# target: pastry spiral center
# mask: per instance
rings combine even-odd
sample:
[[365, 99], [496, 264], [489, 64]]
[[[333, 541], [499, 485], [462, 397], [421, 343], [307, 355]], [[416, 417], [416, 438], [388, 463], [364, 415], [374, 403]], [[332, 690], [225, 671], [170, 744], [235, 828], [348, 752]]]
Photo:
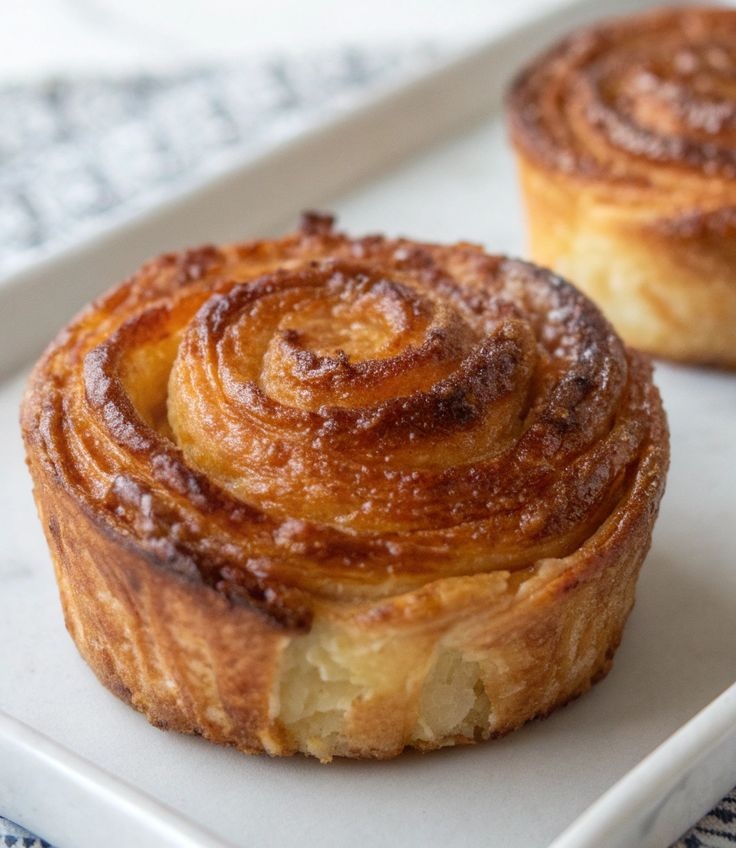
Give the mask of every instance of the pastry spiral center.
[[[416, 484], [501, 452], [520, 431], [536, 357], [535, 335], [526, 323], [507, 319], [494, 322], [471, 318], [459, 295], [455, 305], [428, 289], [379, 275], [359, 266], [329, 265], [267, 276], [210, 299], [186, 328], [169, 381], [168, 416], [175, 438], [190, 462], [242, 500], [268, 511], [336, 525], [367, 528], [372, 522], [411, 528], [426, 521], [427, 489]], [[451, 503], [440, 520], [443, 525], [453, 524]]]
[[[298, 290], [285, 308], [264, 352], [258, 383], [264, 394], [283, 405], [314, 411], [327, 406], [346, 407], [373, 402], [394, 396], [402, 384], [405, 389], [426, 389], [458, 365], [470, 331], [440, 304], [436, 306], [407, 285], [344, 267], [311, 272], [310, 286]], [[241, 314], [236, 332], [244, 338], [239, 353], [247, 355], [246, 349], [252, 336], [249, 317]]]

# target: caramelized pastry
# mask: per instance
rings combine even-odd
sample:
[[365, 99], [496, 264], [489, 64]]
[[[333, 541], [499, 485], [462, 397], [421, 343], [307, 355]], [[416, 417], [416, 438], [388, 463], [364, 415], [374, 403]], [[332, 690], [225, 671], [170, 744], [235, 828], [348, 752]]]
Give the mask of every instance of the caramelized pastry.
[[479, 740], [511, 730], [581, 694], [608, 671], [628, 613], [663, 489], [669, 450], [666, 423], [647, 359], [625, 348], [598, 310], [572, 286], [538, 267], [492, 255], [469, 243], [444, 246], [373, 236], [355, 239], [335, 231], [330, 218], [311, 214], [297, 233], [282, 238], [164, 255], [90, 306], [57, 337], [34, 371], [23, 404], [22, 423], [38, 507], [53, 557], [67, 626], [83, 656], [103, 683], [161, 727], [198, 734], [247, 752], [387, 758], [410, 746], [427, 749]]
[[527, 210], [533, 259], [569, 277], [600, 306], [628, 343], [666, 358], [736, 368], [736, 48], [736, 10], [696, 7], [663, 9], [578, 31], [535, 61], [516, 78], [508, 98], [509, 118]]

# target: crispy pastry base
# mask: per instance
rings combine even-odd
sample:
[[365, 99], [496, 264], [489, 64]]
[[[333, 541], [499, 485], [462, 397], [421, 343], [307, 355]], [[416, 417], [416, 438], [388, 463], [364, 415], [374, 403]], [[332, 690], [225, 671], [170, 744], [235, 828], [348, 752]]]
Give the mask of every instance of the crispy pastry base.
[[[736, 147], [720, 112], [736, 113], [733, 85], [728, 76], [736, 67], [736, 11], [696, 8], [664, 9], [579, 30], [535, 61], [517, 77], [508, 95], [508, 115], [525, 205], [532, 259], [570, 279], [597, 303], [627, 343], [660, 357], [736, 369]], [[720, 64], [731, 61], [720, 82], [711, 66], [710, 50]]]
[[[309, 622], [270, 612], [268, 605], [240, 601], [157, 555], [57, 472], [46, 448], [49, 436], [43, 420], [59, 376], [59, 350], [74, 350], [69, 341], [89, 317], [89, 312], [51, 347], [32, 375], [23, 407], [22, 420], [37, 505], [53, 558], [66, 624], [79, 650], [103, 684], [161, 728], [199, 735], [246, 752], [286, 756], [300, 751], [328, 762], [333, 756], [390, 758], [409, 746], [424, 750], [472, 742], [506, 733], [580, 695], [608, 672], [634, 599], [636, 578], [648, 549], [669, 459], [667, 429], [658, 395], [638, 354], [629, 353], [632, 380], [640, 380], [648, 398], [648, 435], [621, 495], [608, 515], [570, 555], [543, 558], [524, 568], [435, 578], [407, 590], [347, 598], [318, 593], [309, 600]], [[83, 431], [89, 422], [76, 420], [59, 425]], [[101, 304], [115, 304], [114, 294]]]
[[[287, 755], [300, 751], [327, 761], [334, 756], [391, 758], [408, 746], [426, 750], [499, 736], [574, 699], [607, 674], [633, 603], [638, 572], [649, 547], [659, 485], [654, 467], [634, 501], [625, 505], [604, 529], [573, 556], [540, 564], [536, 575], [519, 588], [482, 576], [436, 583], [412, 597], [358, 609], [349, 621], [328, 608], [320, 611], [319, 625], [308, 635], [290, 635], [247, 607], [234, 606], [209, 587], [190, 583], [136, 552], [126, 540], [115, 537], [34, 466], [36, 499], [53, 557], [67, 628], [84, 658], [107, 688], [147, 716], [156, 727], [197, 734], [248, 753]], [[281, 700], [301, 687], [313, 686], [328, 695], [333, 707], [325, 717], [283, 725]], [[449, 615], [459, 620], [449, 639], [426, 618], [426, 606], [436, 607], [443, 620]], [[434, 721], [443, 733], [432, 732], [436, 701], [458, 720]], [[413, 605], [425, 606], [423, 620], [413, 621]]]

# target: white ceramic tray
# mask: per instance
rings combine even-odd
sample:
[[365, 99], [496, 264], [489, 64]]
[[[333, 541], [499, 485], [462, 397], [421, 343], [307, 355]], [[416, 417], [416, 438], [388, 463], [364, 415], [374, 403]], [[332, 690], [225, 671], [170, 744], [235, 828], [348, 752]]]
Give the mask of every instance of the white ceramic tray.
[[[640, 580], [638, 600], [612, 673], [588, 695], [548, 719], [488, 745], [378, 763], [252, 759], [197, 739], [159, 732], [98, 685], [65, 634], [49, 560], [33, 505], [16, 422], [23, 375], [7, 378], [0, 390], [0, 670], [0, 811], [38, 831], [61, 848], [164, 846], [377, 845], [423, 846], [486, 845], [504, 848], [626, 848], [667, 845], [736, 782], [736, 570], [734, 564], [736, 377], [661, 364], [656, 371], [671, 423], [673, 462], [653, 547]], [[78, 304], [135, 268], [145, 256], [192, 242], [270, 232], [295, 221], [301, 208], [321, 204], [336, 209], [344, 226], [355, 232], [380, 230], [436, 240], [473, 239], [494, 250], [523, 254], [523, 230], [511, 159], [498, 115], [501, 88], [520, 61], [554, 35], [602, 11], [585, 0], [478, 47], [432, 74], [380, 96], [308, 137], [247, 164], [139, 219], [124, 223], [66, 254], [51, 258], [0, 286], [0, 360], [6, 373], [27, 361]]]

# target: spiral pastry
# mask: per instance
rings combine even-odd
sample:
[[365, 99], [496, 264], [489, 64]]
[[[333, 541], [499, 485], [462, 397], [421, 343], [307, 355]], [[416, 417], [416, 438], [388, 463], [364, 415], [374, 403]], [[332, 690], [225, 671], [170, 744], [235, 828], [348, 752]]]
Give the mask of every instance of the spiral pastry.
[[329, 217], [311, 214], [298, 232], [284, 238], [163, 256], [88, 308], [57, 338], [34, 371], [23, 405], [22, 422], [38, 507], [55, 563], [67, 625], [82, 654], [105, 685], [160, 726], [199, 734], [248, 752], [389, 758], [409, 745], [426, 749], [481, 739], [510, 730], [583, 692], [608, 670], [629, 610], [663, 489], [668, 455], [666, 423], [647, 361], [624, 346], [594, 306], [568, 283], [533, 265], [488, 255], [472, 244], [441, 246], [375, 236], [353, 239], [335, 231]]
[[599, 304], [628, 344], [668, 358], [735, 368], [736, 364], [736, 148], [736, 10], [700, 7], [664, 9], [578, 31], [527, 67], [514, 81], [508, 97], [508, 114], [527, 209], [533, 259], [568, 276]]

